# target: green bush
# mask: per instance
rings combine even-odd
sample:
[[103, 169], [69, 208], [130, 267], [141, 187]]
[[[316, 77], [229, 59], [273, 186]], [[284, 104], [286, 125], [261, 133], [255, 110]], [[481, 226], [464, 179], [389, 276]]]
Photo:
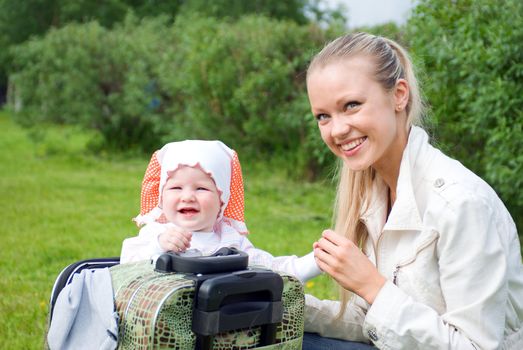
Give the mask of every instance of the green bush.
[[72, 24], [57, 30], [52, 30], [42, 39], [31, 40], [12, 50], [16, 63], [10, 76], [9, 101], [15, 112], [15, 118], [24, 125], [32, 125], [43, 122], [75, 124], [99, 131], [105, 141], [105, 146], [121, 149], [132, 147], [150, 149], [154, 140], [154, 125], [162, 117], [158, 100], [158, 92], [155, 88], [158, 73], [156, 69], [166, 49], [165, 38], [169, 33], [162, 19], [138, 22], [130, 17], [122, 25], [118, 25], [114, 30], [107, 30], [95, 22], [84, 24]]
[[241, 150], [241, 154], [261, 158], [272, 156], [286, 162], [301, 175], [307, 169], [311, 177], [317, 175], [323, 165], [328, 164], [327, 149], [321, 146], [315, 124], [310, 112], [305, 90], [304, 75], [310, 55], [325, 42], [325, 32], [312, 25], [299, 25], [291, 21], [281, 21], [259, 16], [249, 16], [233, 21], [187, 16], [170, 25], [160, 19], [139, 21], [130, 18], [110, 31], [95, 23], [70, 25], [52, 31], [42, 39], [29, 41], [13, 50], [17, 63], [10, 76], [10, 102], [17, 120], [28, 125], [44, 122], [77, 124], [100, 132], [107, 147], [122, 149], [134, 148], [149, 151], [167, 141], [190, 138], [219, 139]]
[[169, 138], [219, 138], [249, 154], [261, 155], [281, 153], [294, 154], [302, 160], [309, 157], [309, 149], [304, 149], [302, 145], [307, 144], [312, 118], [305, 92], [304, 74], [310, 53], [320, 45], [323, 38], [320, 32], [314, 33], [314, 27], [301, 26], [289, 21], [277, 21], [262, 17], [248, 16], [234, 23], [222, 22], [211, 19], [186, 18], [177, 21], [173, 28], [179, 50], [171, 60], [164, 60], [160, 82], [162, 89], [171, 91], [177, 100], [172, 106], [173, 125]]
[[505, 0], [498, 2], [486, 0], [466, 0], [450, 2], [445, 0], [421, 0], [407, 26], [408, 38], [412, 51], [424, 64], [423, 68], [427, 75], [424, 84], [426, 94], [431, 104], [436, 141], [447, 151], [493, 185], [510, 209], [521, 229], [523, 229], [523, 153], [523, 59], [522, 43], [523, 39], [523, 2], [519, 0]]

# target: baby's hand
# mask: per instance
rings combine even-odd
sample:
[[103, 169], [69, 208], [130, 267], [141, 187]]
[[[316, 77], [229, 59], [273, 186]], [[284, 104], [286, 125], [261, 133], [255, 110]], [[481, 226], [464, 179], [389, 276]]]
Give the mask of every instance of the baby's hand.
[[182, 230], [177, 228], [168, 228], [167, 231], [159, 235], [158, 240], [160, 247], [165, 251], [183, 252], [190, 247], [190, 242], [192, 237], [192, 233], [187, 231]]

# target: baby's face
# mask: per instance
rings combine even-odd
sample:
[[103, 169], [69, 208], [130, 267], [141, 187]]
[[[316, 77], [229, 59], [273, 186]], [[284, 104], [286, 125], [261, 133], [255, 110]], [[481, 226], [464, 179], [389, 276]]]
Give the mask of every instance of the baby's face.
[[162, 205], [164, 214], [168, 220], [179, 227], [193, 232], [198, 231], [211, 232], [221, 207], [221, 202], [219, 192], [212, 178], [198, 167], [183, 166], [175, 171], [166, 182], [162, 192]]

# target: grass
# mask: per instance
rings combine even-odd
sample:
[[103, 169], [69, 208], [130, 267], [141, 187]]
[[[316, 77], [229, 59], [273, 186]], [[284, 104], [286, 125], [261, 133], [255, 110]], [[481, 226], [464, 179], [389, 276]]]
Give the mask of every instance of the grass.
[[[0, 112], [0, 208], [2, 223], [0, 230], [0, 336], [4, 349], [40, 349], [43, 345], [49, 297], [54, 280], [64, 266], [81, 259], [119, 255], [122, 240], [138, 232], [130, 219], [139, 211], [139, 197], [141, 180], [149, 158], [126, 158], [108, 155], [96, 157], [85, 151], [89, 136], [74, 129], [62, 128], [41, 128], [28, 132], [13, 124], [5, 112]], [[302, 255], [310, 251], [312, 243], [329, 224], [334, 187], [328, 183], [311, 184], [289, 180], [284, 172], [266, 164], [249, 164], [243, 159], [246, 199], [246, 220], [251, 233], [250, 239], [258, 247], [277, 255]], [[324, 275], [307, 284], [306, 291], [321, 297], [334, 297], [333, 285]]]

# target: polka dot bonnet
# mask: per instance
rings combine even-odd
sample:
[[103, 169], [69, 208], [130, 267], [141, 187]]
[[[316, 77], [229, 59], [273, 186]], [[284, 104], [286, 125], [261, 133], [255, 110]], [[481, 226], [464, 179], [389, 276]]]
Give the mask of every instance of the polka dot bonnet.
[[166, 223], [167, 221], [161, 209], [161, 195], [164, 185], [171, 174], [181, 166], [198, 166], [213, 179], [220, 193], [222, 206], [214, 228], [217, 233], [228, 231], [235, 231], [241, 234], [247, 234], [248, 231], [244, 221], [244, 193], [241, 166], [236, 152], [220, 141], [187, 140], [169, 143], [153, 154], [147, 168], [142, 182], [141, 197], [141, 207], [140, 214], [133, 219], [139, 226], [152, 222]]

